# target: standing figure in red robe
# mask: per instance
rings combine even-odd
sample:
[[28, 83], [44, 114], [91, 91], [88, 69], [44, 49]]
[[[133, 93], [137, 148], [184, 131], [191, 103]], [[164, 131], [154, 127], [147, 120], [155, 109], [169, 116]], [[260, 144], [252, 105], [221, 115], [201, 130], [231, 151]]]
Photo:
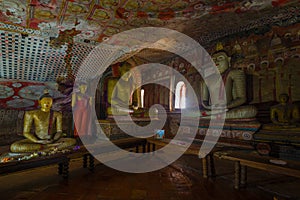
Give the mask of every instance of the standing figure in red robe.
[[90, 113], [92, 102], [92, 98], [87, 95], [86, 92], [87, 88], [87, 84], [85, 83], [80, 83], [78, 92], [75, 91], [72, 96], [72, 102], [73, 114], [75, 126], [74, 136], [76, 137], [81, 136], [91, 136], [91, 124]]

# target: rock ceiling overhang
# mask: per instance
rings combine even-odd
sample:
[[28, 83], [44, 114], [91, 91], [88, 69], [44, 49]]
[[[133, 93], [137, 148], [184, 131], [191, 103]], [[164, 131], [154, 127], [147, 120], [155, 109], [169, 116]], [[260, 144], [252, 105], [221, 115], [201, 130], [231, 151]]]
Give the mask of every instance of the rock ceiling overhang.
[[[224, 33], [224, 25], [227, 28], [237, 28], [246, 26], [254, 26], [258, 21], [261, 23], [269, 23], [272, 21], [280, 20], [293, 14], [290, 10], [282, 9], [282, 13], [278, 13], [281, 8], [292, 7], [299, 4], [299, 0], [246, 0], [242, 1], [230, 0], [217, 0], [213, 1], [203, 0], [153, 0], [149, 1], [137, 0], [36, 0], [2, 0], [0, 4], [0, 8], [2, 12], [0, 17], [2, 23], [20, 26], [17, 30], [21, 30], [22, 27], [35, 30], [36, 34], [45, 37], [57, 37], [60, 31], [76, 28], [80, 33], [73, 37], [77, 40], [81, 41], [85, 39], [100, 42], [117, 33], [134, 28], [146, 26], [165, 27], [177, 30], [181, 32], [189, 33], [194, 37], [199, 38], [203, 35], [207, 36], [216, 30], [222, 29]], [[197, 40], [203, 41], [207, 40], [207, 38]]]
[[[246, 0], [242, 1], [228, 0], [217, 0], [213, 1], [203, 0], [154, 0], [148, 1], [134, 0], [14, 0], [1, 0], [0, 4], [1, 14], [0, 18], [1, 50], [0, 64], [1, 64], [0, 78], [36, 81], [54, 81], [59, 76], [68, 74], [68, 70], [72, 70], [74, 75], [84, 59], [97, 44], [108, 39], [114, 34], [135, 28], [152, 26], [170, 28], [183, 33], [197, 40], [201, 45], [206, 46], [218, 39], [241, 32], [255, 30], [268, 25], [287, 25], [299, 22], [299, 0]], [[171, 55], [162, 54], [149, 50], [132, 52], [141, 60], [151, 62], [157, 62], [169, 59]], [[58, 39], [58, 49], [49, 44], [50, 38]]]

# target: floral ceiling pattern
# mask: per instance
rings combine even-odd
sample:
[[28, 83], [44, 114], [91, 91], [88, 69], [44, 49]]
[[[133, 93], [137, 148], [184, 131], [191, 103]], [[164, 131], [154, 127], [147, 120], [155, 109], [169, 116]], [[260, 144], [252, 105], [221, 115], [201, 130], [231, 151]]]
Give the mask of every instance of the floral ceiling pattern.
[[[246, 0], [242, 1], [230, 0], [152, 0], [148, 1], [144, 0], [2, 0], [0, 3], [0, 16], [1, 22], [39, 31], [42, 36], [56, 37], [62, 31], [74, 28], [81, 32], [75, 37], [78, 39], [86, 39], [100, 42], [119, 32], [138, 27], [149, 26], [166, 27], [186, 32], [196, 32], [192, 35], [198, 34], [198, 28], [189, 26], [188, 24], [197, 23], [200, 29], [206, 26], [223, 26], [222, 19], [222, 13], [231, 13], [226, 17], [229, 24], [242, 25], [238, 22], [232, 22], [230, 18], [239, 14], [248, 13], [257, 15], [259, 17], [258, 11], [263, 11], [272, 8], [279, 8], [300, 2], [293, 0]], [[215, 18], [213, 21], [218, 23], [205, 24], [207, 19]]]
[[[202, 46], [211, 48], [217, 40], [236, 34], [253, 32], [258, 33], [264, 33], [264, 29], [269, 26], [285, 26], [300, 22], [300, 0], [244, 0], [240, 1], [234, 0], [0, 0], [0, 91], [4, 94], [0, 95], [0, 107], [22, 109], [29, 106], [33, 107], [37, 105], [36, 98], [48, 82], [53, 83], [60, 77], [75, 77], [78, 70], [88, 55], [98, 44], [104, 41], [109, 41], [110, 37], [118, 33], [128, 30], [141, 27], [163, 27], [179, 31], [197, 40]], [[133, 55], [141, 62], [164, 62], [174, 56], [169, 53], [145, 49], [140, 51], [126, 53], [123, 60]], [[104, 59], [114, 53], [114, 48], [102, 49], [100, 56]], [[33, 97], [28, 99], [28, 95]]]

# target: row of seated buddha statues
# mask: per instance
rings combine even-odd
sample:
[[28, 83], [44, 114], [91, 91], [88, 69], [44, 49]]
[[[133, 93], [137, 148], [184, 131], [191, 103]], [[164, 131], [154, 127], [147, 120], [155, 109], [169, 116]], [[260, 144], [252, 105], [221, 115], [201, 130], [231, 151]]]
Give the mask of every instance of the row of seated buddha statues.
[[[226, 105], [217, 105], [213, 108], [216, 110], [225, 106], [228, 110], [226, 113], [226, 119], [232, 119], [251, 118], [255, 117], [257, 111], [255, 107], [251, 105], [245, 105], [247, 100], [246, 93], [246, 81], [244, 71], [230, 68], [230, 58], [224, 50], [214, 53], [212, 57], [221, 75], [219, 80], [214, 77], [211, 77], [210, 88], [214, 90], [214, 88], [219, 88], [221, 80], [224, 83], [227, 103]], [[129, 60], [121, 65], [119, 69], [121, 78], [117, 77], [108, 79], [108, 101], [110, 105], [107, 109], [108, 115], [125, 115], [129, 113], [135, 113], [144, 112], [140, 106], [140, 98], [139, 91], [132, 92], [133, 85], [135, 84], [134, 79], [132, 79], [132, 73], [128, 72], [134, 65], [129, 58]], [[215, 114], [211, 112], [212, 105], [209, 104], [209, 99], [210, 95], [207, 87], [203, 87], [202, 97], [204, 110], [200, 113], [205, 113], [200, 117], [207, 118], [215, 117]], [[213, 96], [212, 96], [212, 98], [218, 98]], [[132, 98], [131, 102], [128, 101]]]
[[[220, 92], [209, 93], [207, 86], [203, 85], [201, 96], [203, 109], [198, 114], [201, 118], [206, 119], [215, 118], [218, 114], [218, 108], [222, 109], [226, 108], [225, 120], [232, 120], [255, 119], [257, 112], [256, 106], [247, 104], [246, 87], [246, 77], [243, 71], [231, 68], [230, 63], [230, 57], [227, 52], [221, 49], [213, 54], [212, 58], [221, 76], [208, 78], [207, 82], [210, 86], [210, 90], [217, 90], [223, 81], [224, 87], [224, 94], [226, 97], [225, 105], [211, 105], [210, 98], [219, 98], [213, 95], [220, 95]], [[50, 110], [54, 99], [47, 93], [39, 98], [40, 109], [25, 112], [23, 134], [26, 139], [13, 143], [10, 148], [12, 152], [25, 152], [48, 151], [54, 148], [61, 149], [67, 148], [76, 144], [76, 140], [72, 138], [62, 138], [62, 113]], [[133, 116], [144, 117], [149, 115], [146, 109], [141, 108], [141, 98], [139, 89], [133, 92], [134, 85], [136, 83], [131, 70], [136, 64], [133, 59], [130, 59], [120, 65], [120, 77], [116, 77], [108, 79], [108, 99], [109, 105], [107, 109], [108, 116], [115, 115], [128, 115], [129, 113]], [[280, 104], [271, 108], [271, 116], [272, 124], [263, 126], [267, 129], [294, 128], [299, 126], [299, 110], [297, 106], [288, 104], [288, 96], [283, 93], [280, 97]], [[78, 112], [74, 119], [76, 124], [87, 121], [88, 114], [86, 106], [91, 105], [91, 99], [85, 95], [87, 87], [85, 83], [79, 87], [79, 93], [73, 93], [72, 105], [74, 112]], [[32, 123], [34, 126], [34, 133], [31, 132]]]
[[[202, 100], [203, 100], [202, 105], [204, 109], [201, 110], [201, 118], [207, 119], [215, 118], [218, 113], [218, 106], [221, 110], [226, 106], [226, 113], [225, 120], [239, 120], [255, 118], [257, 111], [256, 107], [252, 105], [247, 105], [246, 86], [246, 78], [245, 74], [242, 70], [234, 69], [230, 68], [230, 58], [227, 53], [223, 50], [219, 50], [212, 55], [212, 58], [221, 76], [219, 80], [215, 77], [211, 77], [211, 83], [208, 78], [208, 82], [210, 85], [210, 89], [214, 90], [220, 87], [220, 81], [223, 81], [225, 94], [226, 94], [226, 105], [214, 105], [214, 114], [212, 111], [212, 106], [209, 102], [209, 98], [218, 98], [218, 96], [209, 96], [212, 95], [217, 95], [221, 94], [217, 92], [213, 93], [209, 93], [207, 87], [203, 83]], [[299, 106], [295, 104], [288, 103], [289, 98], [287, 94], [283, 93], [284, 94], [279, 95], [279, 104], [271, 107], [270, 110], [270, 119], [272, 123], [263, 125], [261, 129], [272, 130], [279, 130], [300, 131], [300, 127]]]
[[[212, 58], [221, 76], [212, 76], [207, 79], [207, 83], [209, 84], [211, 90], [216, 90], [220, 88], [220, 82], [223, 82], [224, 86], [224, 92], [226, 96], [225, 105], [214, 105], [214, 112], [212, 112], [212, 105], [209, 100], [213, 98], [218, 98], [221, 92], [209, 93], [208, 87], [204, 84], [202, 84], [201, 99], [202, 97], [202, 108], [203, 108], [199, 114], [201, 118], [207, 119], [214, 118], [218, 113], [218, 109], [222, 110], [222, 109], [226, 108], [226, 119], [246, 119], [255, 118], [257, 111], [255, 106], [247, 104], [246, 74], [241, 70], [231, 68], [230, 59], [231, 59], [227, 52], [221, 49], [213, 54]], [[131, 72], [129, 72], [134, 66], [132, 59], [129, 60], [121, 64], [119, 69], [120, 77], [113, 77], [108, 80], [108, 99], [109, 105], [107, 109], [107, 115], [126, 115], [129, 113], [133, 113], [146, 112], [140, 106], [141, 98], [137, 89], [134, 93], [132, 89], [136, 83]], [[281, 112], [278, 106], [277, 106], [272, 109], [271, 115], [274, 124], [278, 123], [273, 118]], [[277, 119], [280, 123], [285, 120], [279, 115]], [[297, 115], [293, 110], [293, 115]], [[281, 103], [282, 106], [285, 103]], [[294, 110], [297, 110], [295, 107]]]
[[[225, 120], [239, 120], [255, 118], [257, 111], [256, 107], [252, 105], [247, 105], [246, 86], [246, 77], [244, 72], [240, 70], [236, 69], [232, 69], [230, 66], [230, 58], [224, 50], [221, 50], [216, 52], [211, 56], [221, 76], [220, 80], [218, 80], [213, 76], [210, 83], [208, 79], [210, 85], [210, 89], [213, 90], [219, 87], [221, 81], [223, 81], [225, 94], [226, 94], [226, 113]], [[272, 123], [268, 124], [264, 124], [261, 128], [267, 130], [279, 130], [300, 131], [300, 127], [299, 106], [295, 104], [289, 103], [288, 104], [289, 96], [284, 93], [279, 96], [279, 104], [271, 107], [270, 110], [270, 119]], [[202, 105], [204, 108], [201, 113], [201, 118], [208, 118], [210, 119], [216, 117], [218, 113], [218, 111], [214, 111], [215, 113], [212, 112], [212, 105], [209, 104], [209, 97], [213, 98], [217, 98], [217, 96], [209, 96], [212, 95], [219, 95], [219, 92], [210, 94], [206, 86], [204, 85], [202, 93], [202, 98], [203, 100]], [[214, 109], [218, 110], [218, 108], [223, 109], [225, 105], [215, 105]]]

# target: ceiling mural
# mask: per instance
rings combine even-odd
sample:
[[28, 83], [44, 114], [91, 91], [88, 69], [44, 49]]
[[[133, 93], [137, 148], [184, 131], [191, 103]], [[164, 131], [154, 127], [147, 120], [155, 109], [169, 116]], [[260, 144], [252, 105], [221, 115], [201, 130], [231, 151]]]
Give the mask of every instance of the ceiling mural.
[[[284, 93], [288, 94], [290, 103], [295, 102], [300, 102], [300, 92], [299, 88], [300, 68], [299, 64], [300, 60], [300, 23], [285, 27], [274, 27], [269, 31], [263, 34], [252, 34], [248, 36], [241, 37], [227, 38], [228, 39], [221, 42], [224, 49], [231, 57], [231, 67], [236, 69], [243, 70], [247, 76], [248, 91], [248, 101], [252, 104], [257, 104], [271, 102], [279, 102], [279, 95]], [[189, 63], [185, 60], [180, 58], [178, 59], [174, 59], [167, 64], [185, 75], [194, 88], [198, 88], [194, 91], [199, 91], [200, 82], [196, 82], [201, 79], [200, 74], [196, 72], [194, 68], [189, 66]], [[209, 52], [215, 51], [215, 48], [210, 48]]]
[[[255, 14], [259, 11], [263, 12], [268, 9], [287, 6], [300, 2], [295, 0], [246, 0], [242, 1], [230, 0], [155, 0], [148, 1], [142, 0], [39, 0], [2, 0], [0, 4], [1, 15], [0, 16], [1, 22], [39, 31], [42, 36], [56, 37], [60, 31], [75, 28], [82, 32], [75, 37], [79, 39], [87, 39], [100, 42], [119, 32], [130, 29], [145, 26], [149, 26], [168, 27], [180, 31], [184, 31], [188, 27], [186, 23], [198, 23], [198, 27], [203, 27], [203, 23], [209, 18], [225, 13], [232, 13], [228, 16], [239, 14], [248, 13]], [[232, 23], [230, 19], [227, 19], [228, 23]], [[195, 29], [190, 30], [192, 33]]]
[[[44, 82], [56, 82], [58, 78], [63, 77], [74, 79], [78, 70], [89, 54], [99, 43], [110, 40], [110, 37], [118, 33], [140, 27], [163, 27], [179, 31], [193, 38], [206, 48], [212, 47], [217, 40], [241, 33], [264, 34], [270, 26], [286, 26], [300, 22], [300, 0], [244, 0], [240, 1], [234, 0], [0, 0], [0, 78], [5, 81], [0, 82], [0, 91], [4, 91], [0, 99], [0, 107], [20, 109], [37, 105], [36, 99], [28, 98], [28, 94], [33, 95], [36, 90], [40, 92]], [[174, 57], [172, 53], [149, 49], [137, 49], [126, 53], [114, 62], [122, 61], [134, 55], [138, 63], [155, 62], [164, 62]], [[107, 48], [100, 53], [103, 59], [112, 54], [115, 48]], [[19, 83], [23, 86], [15, 87]]]
[[[40, 96], [44, 93], [45, 89], [56, 99], [64, 98], [65, 96], [56, 90], [56, 86], [51, 83], [43, 82], [45, 83], [37, 82], [12, 81], [3, 80], [0, 80], [0, 108], [4, 108], [24, 110], [25, 108], [26, 110], [35, 109], [38, 105], [38, 101]], [[60, 105], [56, 104], [55, 103], [56, 108]]]

